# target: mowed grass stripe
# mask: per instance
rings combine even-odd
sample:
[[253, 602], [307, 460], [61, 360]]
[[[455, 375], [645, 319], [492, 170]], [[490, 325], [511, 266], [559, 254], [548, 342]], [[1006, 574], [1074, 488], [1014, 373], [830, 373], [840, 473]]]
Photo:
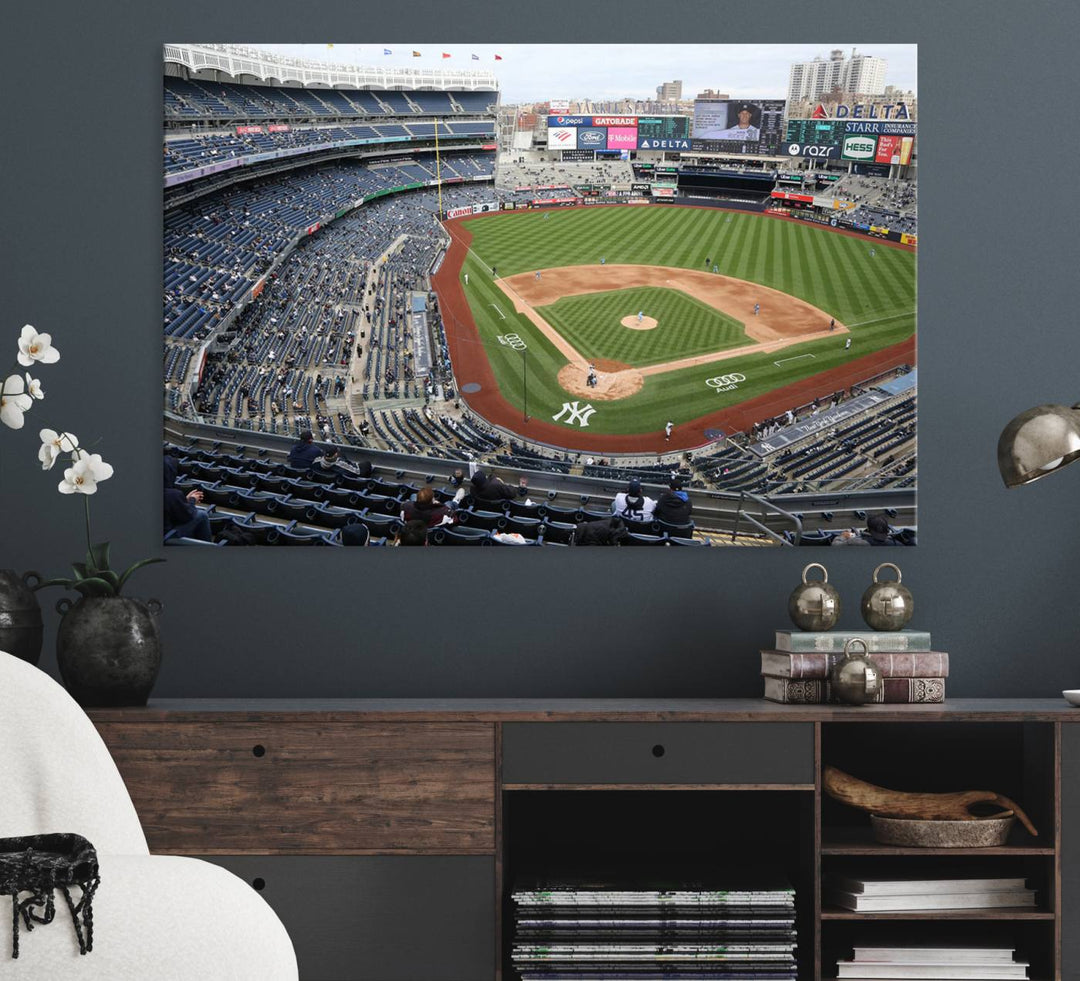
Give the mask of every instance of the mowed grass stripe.
[[[606, 358], [639, 367], [707, 353], [749, 343], [742, 324], [699, 301], [678, 291], [652, 287], [643, 287], [566, 297], [536, 311], [588, 359]], [[635, 318], [638, 310], [657, 320], [659, 326], [652, 330], [635, 330], [621, 325], [622, 317]]]
[[[466, 291], [502, 392], [509, 402], [522, 410], [522, 366], [528, 370], [528, 414], [535, 418], [552, 417], [571, 396], [559, 387], [555, 376], [565, 361], [527, 319], [513, 314], [508, 299], [497, 295], [480, 262], [497, 264], [501, 276], [553, 266], [593, 265], [605, 254], [608, 263], [676, 266], [701, 271], [708, 255], [725, 275], [758, 282], [807, 301], [843, 321], [866, 324], [855, 329], [852, 348], [845, 352], [842, 337], [830, 337], [785, 348], [785, 358], [806, 352], [816, 356], [775, 366], [776, 355], [744, 356], [723, 362], [724, 371], [743, 371], [749, 379], [734, 392], [718, 394], [704, 382], [717, 373], [715, 364], [648, 377], [642, 390], [627, 400], [595, 403], [587, 433], [659, 432], [669, 417], [678, 424], [842, 364], [910, 337], [915, 327], [916, 255], [860, 238], [839, 235], [827, 229], [748, 214], [707, 209], [651, 206], [636, 208], [583, 208], [521, 214], [481, 218], [468, 222], [477, 256]], [[651, 356], [650, 344], [660, 340], [660, 331], [638, 333], [607, 325], [607, 335], [621, 345], [626, 334], [657, 335], [636, 353]], [[529, 344], [526, 356], [496, 342], [496, 335], [513, 331]], [[631, 363], [618, 349], [592, 355]], [[508, 319], [503, 322], [486, 301], [499, 303]], [[615, 310], [608, 318], [616, 321], [626, 314]], [[673, 359], [666, 347], [657, 360]], [[573, 432], [568, 432], [566, 445], [573, 445]]]

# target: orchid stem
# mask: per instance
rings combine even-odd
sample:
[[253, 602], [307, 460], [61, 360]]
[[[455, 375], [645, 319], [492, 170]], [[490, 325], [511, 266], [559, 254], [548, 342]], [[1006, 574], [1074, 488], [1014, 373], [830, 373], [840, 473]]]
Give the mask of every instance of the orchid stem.
[[88, 554], [92, 554], [90, 518], [90, 501], [88, 495], [84, 495], [86, 529], [87, 547], [88, 545]]

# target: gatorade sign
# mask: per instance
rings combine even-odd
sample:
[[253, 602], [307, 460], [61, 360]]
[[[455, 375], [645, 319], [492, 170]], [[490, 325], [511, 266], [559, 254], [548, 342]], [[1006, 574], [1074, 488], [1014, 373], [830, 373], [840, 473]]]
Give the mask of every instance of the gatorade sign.
[[876, 136], [864, 135], [849, 135], [844, 138], [842, 150], [842, 159], [860, 161], [870, 161], [875, 158], [877, 141]]

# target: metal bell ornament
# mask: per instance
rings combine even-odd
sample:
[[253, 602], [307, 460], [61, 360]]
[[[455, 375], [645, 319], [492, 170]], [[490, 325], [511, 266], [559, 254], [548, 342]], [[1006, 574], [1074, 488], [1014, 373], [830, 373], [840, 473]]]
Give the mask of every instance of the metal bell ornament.
[[[835, 663], [830, 670], [831, 691], [834, 698], [843, 703], [853, 705], [861, 705], [872, 702], [878, 697], [883, 687], [881, 671], [870, 658], [866, 642], [857, 638], [851, 638], [845, 645], [843, 658]], [[854, 645], [862, 645], [863, 654], [854, 654]]]
[[[861, 604], [861, 613], [864, 620], [874, 631], [897, 631], [910, 621], [914, 611], [913, 598], [911, 592], [901, 584], [902, 574], [898, 566], [890, 562], [886, 562], [879, 565], [874, 571], [872, 585], [867, 588], [862, 597]], [[878, 575], [885, 567], [895, 571], [897, 577], [895, 582], [879, 581]]]
[[[828, 571], [821, 563], [810, 563], [802, 570], [802, 582], [791, 593], [788, 603], [788, 614], [797, 628], [804, 631], [829, 631], [835, 626], [840, 616], [841, 606], [840, 596], [836, 588], [828, 583]], [[817, 568], [823, 573], [822, 581], [808, 581], [807, 574], [810, 570]]]

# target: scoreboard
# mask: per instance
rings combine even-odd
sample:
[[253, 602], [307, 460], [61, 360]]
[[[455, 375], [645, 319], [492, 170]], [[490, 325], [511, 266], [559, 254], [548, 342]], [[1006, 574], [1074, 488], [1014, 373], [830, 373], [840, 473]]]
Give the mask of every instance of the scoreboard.
[[637, 123], [639, 137], [651, 139], [684, 139], [689, 137], [689, 118], [685, 116], [660, 116], [658, 117], [639, 117]]
[[829, 145], [839, 145], [842, 141], [846, 131], [846, 120], [818, 119], [789, 119], [787, 123], [786, 143]]

